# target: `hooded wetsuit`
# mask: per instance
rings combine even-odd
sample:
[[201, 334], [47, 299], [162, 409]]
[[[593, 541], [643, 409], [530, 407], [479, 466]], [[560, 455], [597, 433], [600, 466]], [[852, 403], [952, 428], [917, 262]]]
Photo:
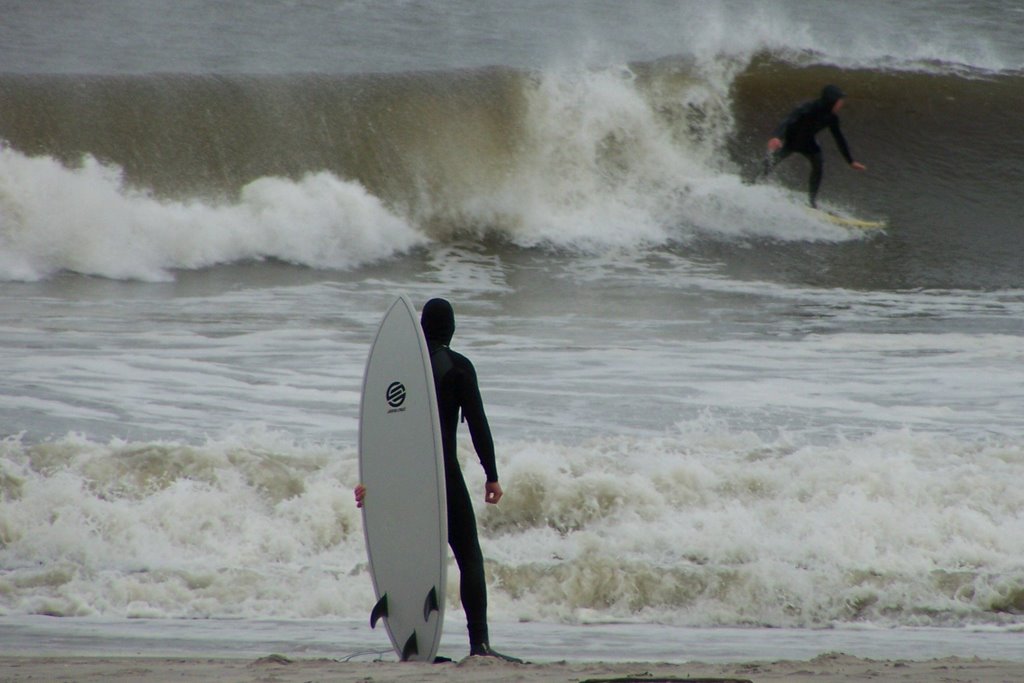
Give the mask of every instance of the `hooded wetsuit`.
[[489, 483], [498, 481], [493, 441], [485, 414], [474, 367], [466, 357], [447, 348], [455, 329], [453, 309], [447, 300], [433, 299], [424, 304], [421, 322], [431, 356], [442, 436], [447, 499], [448, 539], [460, 571], [460, 596], [466, 615], [472, 654], [488, 643], [486, 582], [474, 511], [457, 457], [457, 432], [460, 410], [469, 427], [474, 446]]
[[845, 96], [841, 89], [833, 85], [827, 85], [823, 90], [819, 99], [806, 102], [794, 109], [784, 121], [774, 131], [773, 136], [783, 140], [783, 146], [766, 158], [764, 171], [765, 175], [777, 164], [794, 152], [800, 153], [808, 159], [811, 164], [811, 172], [809, 180], [809, 194], [811, 206], [816, 206], [816, 199], [822, 176], [822, 156], [821, 149], [816, 140], [816, 134], [828, 127], [840, 152], [849, 165], [855, 163], [841, 130], [838, 116], [833, 111], [834, 104]]

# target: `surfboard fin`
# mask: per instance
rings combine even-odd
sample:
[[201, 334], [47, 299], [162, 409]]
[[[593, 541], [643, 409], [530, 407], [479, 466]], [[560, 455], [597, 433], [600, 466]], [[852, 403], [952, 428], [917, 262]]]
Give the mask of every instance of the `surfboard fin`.
[[370, 620], [371, 628], [375, 628], [377, 621], [382, 617], [388, 617], [388, 597], [386, 592], [378, 601], [371, 611]]
[[403, 648], [401, 657], [402, 661], [406, 661], [413, 655], [418, 654], [418, 648], [416, 632], [414, 631]]
[[436, 587], [432, 587], [428, 594], [427, 594], [424, 606], [424, 620], [427, 621], [431, 612], [436, 611], [440, 611], [440, 609]]

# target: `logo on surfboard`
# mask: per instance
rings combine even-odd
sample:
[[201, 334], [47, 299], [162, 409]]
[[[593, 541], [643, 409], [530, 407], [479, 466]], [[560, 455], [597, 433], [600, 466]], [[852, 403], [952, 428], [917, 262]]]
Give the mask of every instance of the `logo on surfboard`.
[[388, 413], [404, 411], [402, 407], [406, 398], [406, 389], [403, 383], [394, 380], [387, 388], [386, 393], [386, 399], [387, 403], [391, 408]]

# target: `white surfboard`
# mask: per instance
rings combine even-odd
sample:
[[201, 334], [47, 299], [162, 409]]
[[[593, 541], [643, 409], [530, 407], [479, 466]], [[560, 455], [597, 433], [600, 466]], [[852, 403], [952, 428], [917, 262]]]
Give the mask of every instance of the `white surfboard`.
[[364, 534], [377, 603], [371, 614], [371, 627], [383, 619], [395, 651], [402, 660], [434, 661], [443, 625], [447, 551], [447, 520], [442, 446], [432, 371], [427, 347], [416, 312], [404, 295], [394, 302], [382, 320], [367, 361], [360, 408], [359, 451], [360, 482], [366, 487], [363, 510]]

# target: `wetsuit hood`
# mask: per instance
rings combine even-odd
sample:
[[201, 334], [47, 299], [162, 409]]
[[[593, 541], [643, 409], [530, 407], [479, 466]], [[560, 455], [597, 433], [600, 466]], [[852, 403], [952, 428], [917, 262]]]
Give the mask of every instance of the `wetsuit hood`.
[[446, 345], [450, 343], [454, 333], [455, 327], [454, 312], [451, 304], [446, 299], [436, 298], [427, 302], [423, 307], [421, 314], [421, 326], [427, 341]]
[[824, 87], [821, 94], [820, 99], [830, 109], [834, 106], [836, 102], [846, 96], [842, 89], [835, 85], [830, 84]]

